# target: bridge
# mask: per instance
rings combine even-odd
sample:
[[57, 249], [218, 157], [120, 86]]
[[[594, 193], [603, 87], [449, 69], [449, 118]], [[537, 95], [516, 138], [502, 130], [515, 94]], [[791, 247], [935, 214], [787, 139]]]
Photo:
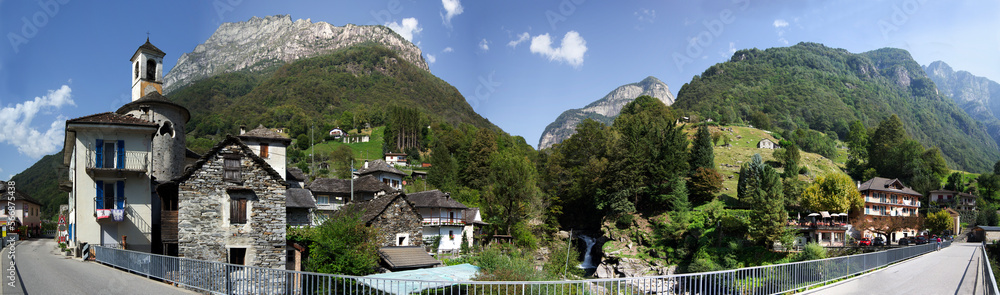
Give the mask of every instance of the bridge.
[[[191, 289], [197, 292], [223, 294], [523, 294], [777, 294], [801, 292], [807, 294], [998, 294], [981, 243], [942, 243], [946, 246], [937, 252], [934, 244], [903, 247], [877, 252], [818, 260], [711, 272], [649, 277], [555, 281], [510, 282], [412, 280], [346, 276], [261, 268], [189, 259], [95, 246], [97, 262], [84, 262], [63, 256], [51, 240], [18, 242], [14, 285], [0, 288], [0, 294], [57, 294], [68, 293], [134, 294], [138, 290], [158, 294], [192, 294]], [[6, 248], [1, 258], [8, 258], [10, 248]], [[8, 266], [9, 259], [1, 259], [0, 263]]]
[[831, 295], [844, 294], [994, 294], [986, 288], [986, 284], [995, 284], [987, 271], [983, 267], [984, 253], [981, 249], [981, 244], [975, 243], [954, 243], [949, 247], [912, 259], [891, 265], [886, 268], [818, 289], [812, 290], [806, 294], [827, 294]]

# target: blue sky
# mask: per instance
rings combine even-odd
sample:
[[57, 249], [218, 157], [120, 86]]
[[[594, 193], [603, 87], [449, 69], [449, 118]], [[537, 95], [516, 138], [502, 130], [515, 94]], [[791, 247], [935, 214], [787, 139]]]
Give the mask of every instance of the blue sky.
[[434, 74], [458, 88], [476, 111], [511, 134], [523, 136], [529, 144], [536, 145], [543, 128], [566, 109], [581, 107], [618, 87], [653, 75], [666, 82], [674, 93], [710, 65], [727, 60], [736, 49], [790, 46], [802, 41], [815, 42], [857, 53], [885, 47], [906, 48], [922, 66], [941, 59], [955, 68], [1000, 82], [1000, 1], [781, 1], [614, 1], [580, 0], [546, 1], [423, 1], [401, 0], [353, 1], [263, 1], [241, 0], [159, 1], [0, 0], [0, 32], [4, 37], [0, 45], [0, 178], [8, 178], [28, 167], [44, 155], [55, 153], [62, 147], [64, 120], [116, 109], [129, 100], [129, 58], [150, 32], [151, 42], [167, 53], [165, 66], [172, 69], [178, 57], [208, 39], [222, 22], [245, 21], [253, 16], [288, 14], [294, 19], [309, 19], [341, 26], [348, 23], [389, 25], [420, 47]]

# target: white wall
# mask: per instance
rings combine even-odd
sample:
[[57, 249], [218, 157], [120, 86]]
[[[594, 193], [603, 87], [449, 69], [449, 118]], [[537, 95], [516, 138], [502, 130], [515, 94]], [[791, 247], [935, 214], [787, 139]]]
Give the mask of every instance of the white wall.
[[[282, 179], [287, 180], [285, 175], [286, 167], [286, 148], [282, 143], [272, 142], [268, 142], [268, 157], [264, 158], [267, 163], [276, 171], [281, 175]], [[243, 141], [256, 155], [261, 156], [260, 149], [261, 141], [251, 140]]]

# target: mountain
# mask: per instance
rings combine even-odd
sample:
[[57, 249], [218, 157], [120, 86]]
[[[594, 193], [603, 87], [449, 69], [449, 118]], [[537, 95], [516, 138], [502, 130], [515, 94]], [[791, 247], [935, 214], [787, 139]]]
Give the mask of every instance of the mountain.
[[941, 94], [950, 98], [967, 113], [987, 126], [990, 134], [996, 141], [1000, 143], [1000, 104], [1000, 84], [987, 78], [976, 76], [966, 71], [955, 71], [947, 64], [942, 61], [936, 61], [923, 68], [928, 77], [933, 80]]
[[10, 179], [15, 182], [16, 188], [42, 204], [42, 213], [43, 219], [49, 218], [57, 213], [60, 204], [66, 204], [68, 200], [67, 193], [59, 190], [58, 185], [59, 179], [66, 178], [66, 169], [62, 167], [63, 152], [61, 151], [55, 154], [45, 156], [30, 167], [19, 173]]
[[165, 82], [164, 91], [168, 94], [199, 80], [225, 73], [240, 71], [254, 72], [269, 71], [275, 67], [296, 60], [328, 54], [335, 50], [366, 43], [375, 43], [391, 49], [402, 59], [425, 71], [430, 71], [422, 57], [420, 49], [385, 26], [359, 26], [351, 24], [341, 27], [334, 26], [325, 22], [312, 23], [309, 19], [292, 21], [289, 15], [276, 15], [263, 18], [254, 17], [245, 22], [223, 23], [208, 40], [196, 47], [193, 52], [182, 54], [175, 65], [164, 78]]
[[609, 126], [624, 106], [639, 96], [646, 95], [659, 99], [666, 105], [671, 105], [674, 101], [674, 97], [665, 83], [654, 77], [650, 76], [639, 82], [620, 86], [603, 97], [582, 108], [566, 110], [553, 122], [547, 125], [539, 140], [538, 149], [548, 148], [555, 144], [559, 143], [573, 135], [576, 131], [576, 125], [589, 118]]
[[935, 84], [905, 50], [887, 48], [856, 54], [814, 43], [800, 43], [791, 47], [741, 50], [735, 52], [729, 61], [711, 66], [680, 89], [674, 108], [696, 113], [723, 121], [741, 119], [786, 130], [803, 128], [825, 132], [835, 137], [846, 138], [849, 123], [858, 119], [870, 128], [894, 114], [899, 116], [910, 136], [927, 147], [938, 146], [950, 168], [978, 172], [989, 171], [1000, 156], [996, 142], [988, 134], [985, 126], [968, 115], [949, 98], [938, 93]]

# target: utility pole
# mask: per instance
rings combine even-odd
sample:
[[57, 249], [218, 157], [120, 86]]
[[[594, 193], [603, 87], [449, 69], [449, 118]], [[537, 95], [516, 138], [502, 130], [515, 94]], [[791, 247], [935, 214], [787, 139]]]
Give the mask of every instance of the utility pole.
[[351, 191], [350, 196], [350, 201], [353, 202], [354, 200], [353, 195], [354, 197], [353, 181], [354, 177], [353, 176], [353, 171], [354, 161], [352, 158], [351, 163], [351, 165], [349, 169], [350, 173], [349, 178], [350, 176], [350, 187]]
[[315, 160], [315, 156], [314, 139], [313, 140], [314, 133], [314, 129], [315, 125], [313, 125], [310, 130], [310, 147], [311, 151], [310, 155], [311, 157], [310, 170], [311, 174], [315, 175], [316, 173], [314, 165]]

